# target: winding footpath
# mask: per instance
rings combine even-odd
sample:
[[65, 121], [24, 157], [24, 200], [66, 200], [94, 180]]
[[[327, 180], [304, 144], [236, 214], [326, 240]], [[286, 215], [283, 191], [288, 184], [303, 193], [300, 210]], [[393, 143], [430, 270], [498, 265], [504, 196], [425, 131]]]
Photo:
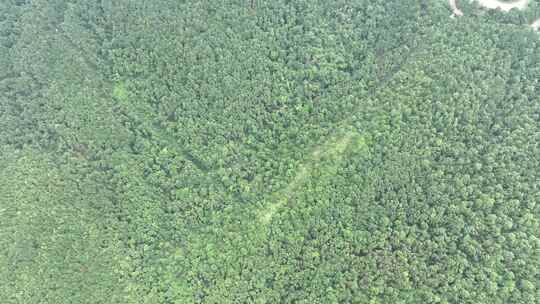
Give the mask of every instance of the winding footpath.
[[[507, 12], [514, 8], [522, 10], [526, 8], [530, 0], [519, 0], [511, 2], [504, 2], [496, 0], [474, 0], [482, 6], [489, 9], [499, 9], [503, 11]], [[456, 17], [463, 16], [463, 12], [457, 7], [456, 0], [449, 0], [449, 4], [452, 9], [453, 13], [452, 17]], [[540, 28], [540, 17], [530, 25], [532, 27], [538, 31]]]
[[540, 31], [540, 18], [538, 19], [534, 22], [531, 24], [531, 28], [532, 27], [535, 29]]
[[457, 7], [456, 0], [449, 0], [449, 5], [451, 6], [453, 13], [454, 14], [450, 17], [463, 16], [463, 12]]
[[510, 2], [505, 2], [494, 0], [476, 0], [480, 5], [486, 8], [491, 9], [500, 9], [503, 11], [507, 12], [514, 8], [520, 9], [521, 10], [526, 8], [529, 2], [529, 0], [521, 0]]

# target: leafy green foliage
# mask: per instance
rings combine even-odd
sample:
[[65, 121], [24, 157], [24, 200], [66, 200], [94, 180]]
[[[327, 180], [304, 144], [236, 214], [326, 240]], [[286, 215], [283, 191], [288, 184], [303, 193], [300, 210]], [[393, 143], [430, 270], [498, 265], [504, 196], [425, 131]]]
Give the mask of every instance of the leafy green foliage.
[[0, 98], [0, 296], [5, 303], [533, 303], [538, 297], [540, 184], [539, 114], [540, 44], [537, 33], [523, 26], [533, 18], [536, 2], [527, 11], [504, 13], [480, 10], [472, 4], [461, 3], [467, 17], [451, 19], [445, 1], [89, 1], [8, 1], [0, 3], [0, 52]]

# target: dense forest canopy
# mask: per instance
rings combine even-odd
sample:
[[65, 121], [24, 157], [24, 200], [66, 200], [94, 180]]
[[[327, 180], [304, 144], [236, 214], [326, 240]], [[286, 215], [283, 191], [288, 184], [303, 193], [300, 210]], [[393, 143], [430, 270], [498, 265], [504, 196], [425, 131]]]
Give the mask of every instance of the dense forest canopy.
[[443, 0], [335, 0], [118, 1], [106, 0], [2, 0], [0, 4], [0, 295], [3, 303], [460, 303], [481, 304], [537, 303], [540, 298], [540, 35], [529, 26], [540, 17], [540, 1], [530, 1], [525, 8], [506, 11], [481, 8], [477, 2], [456, 1], [464, 16], [450, 19], [453, 7]]

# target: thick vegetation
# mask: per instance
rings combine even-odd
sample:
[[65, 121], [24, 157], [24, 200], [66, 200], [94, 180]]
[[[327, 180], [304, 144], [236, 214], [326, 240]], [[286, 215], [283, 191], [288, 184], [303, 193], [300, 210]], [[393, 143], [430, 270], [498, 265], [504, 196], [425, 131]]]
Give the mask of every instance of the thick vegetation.
[[532, 1], [528, 10], [508, 12], [483, 11], [462, 0], [463, 17], [452, 19], [447, 1], [345, 1], [299, 0], [248, 1], [240, 0], [215, 1], [7, 0], [0, 2], [0, 142], [0, 297], [4, 303], [538, 303], [540, 296], [540, 160], [540, 41], [538, 33], [524, 26], [539, 17], [538, 3]]

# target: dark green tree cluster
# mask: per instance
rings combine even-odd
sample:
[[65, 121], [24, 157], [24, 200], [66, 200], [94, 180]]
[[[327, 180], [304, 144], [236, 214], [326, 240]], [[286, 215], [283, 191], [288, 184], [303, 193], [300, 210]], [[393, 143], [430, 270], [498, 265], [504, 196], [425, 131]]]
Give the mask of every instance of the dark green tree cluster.
[[5, 0], [0, 3], [0, 260], [0, 297], [4, 303], [221, 303], [537, 303], [540, 298], [540, 146], [540, 36], [523, 25], [533, 19], [536, 2], [526, 11], [505, 13], [480, 10], [472, 4], [461, 3], [468, 17], [452, 19], [446, 1], [324, 1], [320, 0], [220, 1]]

